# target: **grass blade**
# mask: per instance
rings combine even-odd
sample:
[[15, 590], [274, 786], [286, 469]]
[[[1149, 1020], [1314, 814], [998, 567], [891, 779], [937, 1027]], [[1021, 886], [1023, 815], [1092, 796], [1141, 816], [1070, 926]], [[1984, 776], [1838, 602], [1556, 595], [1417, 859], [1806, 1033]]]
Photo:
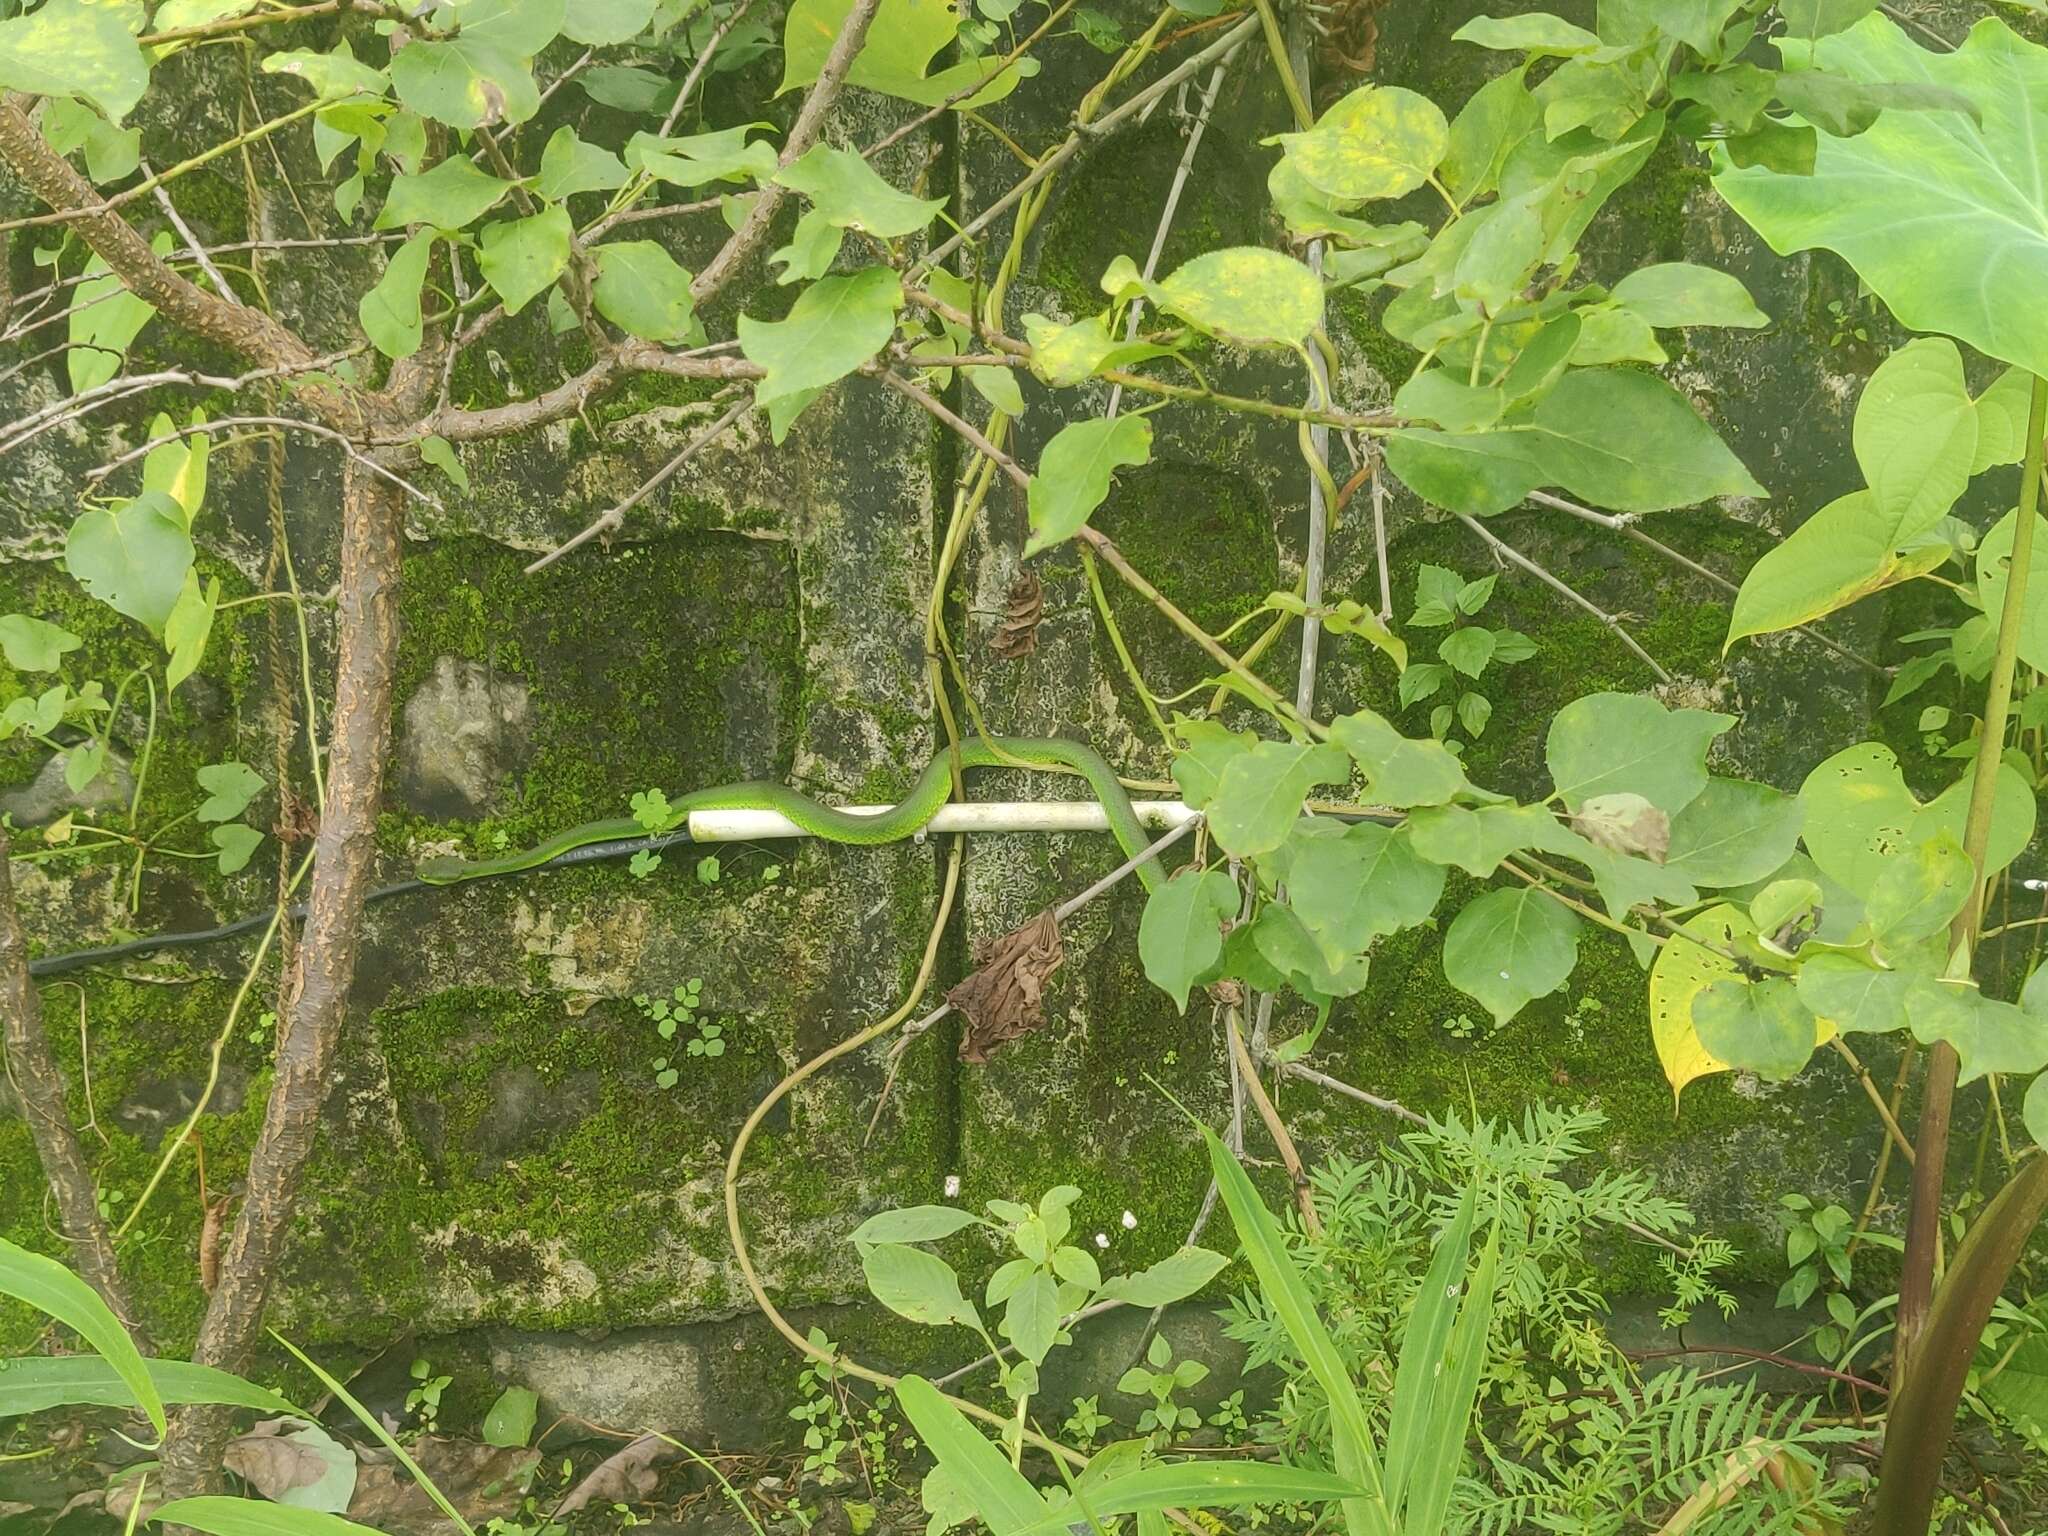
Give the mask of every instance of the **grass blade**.
[[1409, 1315], [1397, 1365], [1386, 1451], [1387, 1499], [1392, 1509], [1402, 1510], [1411, 1472], [1415, 1471], [1434, 1420], [1433, 1406], [1446, 1381], [1440, 1368], [1458, 1316], [1456, 1302], [1469, 1258], [1470, 1237], [1476, 1214], [1475, 1191], [1468, 1186], [1453, 1221], [1441, 1237]]
[[154, 1523], [186, 1527], [213, 1536], [381, 1536], [375, 1529], [331, 1514], [257, 1500], [217, 1496], [202, 1496], [172, 1501], [158, 1508], [151, 1517]]
[[[419, 1486], [465, 1536], [475, 1536], [473, 1528], [398, 1441], [346, 1388], [341, 1382], [283, 1336], [271, 1330], [272, 1336], [310, 1371], [394, 1456]], [[216, 1531], [215, 1536], [242, 1536], [241, 1532]], [[318, 1531], [306, 1527], [304, 1536], [321, 1536]], [[341, 1532], [329, 1530], [328, 1536], [342, 1536]]]
[[1488, 1346], [1498, 1259], [1499, 1229], [1496, 1225], [1467, 1287], [1437, 1381], [1426, 1440], [1416, 1448], [1416, 1466], [1407, 1507], [1409, 1528], [1431, 1534], [1440, 1530], [1465, 1453], [1467, 1432], [1478, 1393], [1480, 1375]]
[[[0, 1358], [0, 1418], [72, 1405], [131, 1406], [136, 1400], [126, 1381], [103, 1356]], [[252, 1408], [270, 1414], [312, 1417], [277, 1394], [230, 1373], [182, 1361], [147, 1358], [142, 1363], [164, 1404], [213, 1404]]]
[[0, 1293], [23, 1301], [72, 1329], [104, 1359], [130, 1392], [123, 1402], [141, 1405], [161, 1440], [167, 1428], [164, 1402], [125, 1326], [93, 1289], [64, 1265], [0, 1239]]
[[1204, 1126], [1214, 1177], [1264, 1294], [1329, 1400], [1335, 1458], [1339, 1474], [1364, 1490], [1363, 1495], [1343, 1501], [1345, 1520], [1349, 1536], [1393, 1536], [1394, 1531], [1369, 1422], [1347, 1369], [1283, 1243], [1279, 1229], [1238, 1162], [1215, 1133]]
[[[1186, 1461], [1152, 1465], [1116, 1476], [1087, 1491], [1087, 1514], [1097, 1520], [1170, 1509], [1231, 1508], [1267, 1503], [1333, 1501], [1360, 1496], [1362, 1490], [1352, 1482], [1325, 1472], [1254, 1462]], [[1075, 1506], [1061, 1506], [1015, 1536], [1049, 1536], [1065, 1530], [1074, 1519]]]
[[1038, 1523], [1047, 1514], [1047, 1502], [992, 1444], [940, 1392], [921, 1376], [904, 1376], [896, 1387], [897, 1401], [926, 1445], [956, 1486], [972, 1500], [980, 1518], [996, 1536], [1015, 1536]]

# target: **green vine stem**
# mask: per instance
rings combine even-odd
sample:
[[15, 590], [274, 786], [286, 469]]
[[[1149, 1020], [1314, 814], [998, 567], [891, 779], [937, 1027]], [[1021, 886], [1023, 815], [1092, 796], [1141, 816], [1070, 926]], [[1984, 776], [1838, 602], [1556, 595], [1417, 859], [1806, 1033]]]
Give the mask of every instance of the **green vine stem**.
[[[2048, 380], [2036, 375], [2032, 383], [2026, 454], [2018, 500], [2015, 532], [1973, 775], [1963, 845], [1975, 871], [1971, 894], [1950, 930], [1950, 977], [1968, 978], [1982, 918], [1985, 856], [2014, 683], [2018, 639], [2025, 611], [2048, 418]], [[1917, 1137], [1898, 1306], [1897, 1379], [1902, 1387], [1909, 1379], [1933, 1299], [1935, 1259], [1940, 1235], [1943, 1179], [1959, 1060], [1955, 1049], [1943, 1040], [1930, 1049]]]

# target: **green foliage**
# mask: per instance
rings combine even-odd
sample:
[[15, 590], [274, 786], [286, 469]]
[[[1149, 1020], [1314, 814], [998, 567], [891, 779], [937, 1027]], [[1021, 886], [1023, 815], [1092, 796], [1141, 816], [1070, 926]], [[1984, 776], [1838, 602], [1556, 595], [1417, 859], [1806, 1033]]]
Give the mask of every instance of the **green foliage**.
[[884, 346], [895, 329], [895, 315], [902, 303], [902, 288], [896, 273], [884, 267], [870, 267], [850, 276], [824, 278], [803, 291], [784, 321], [762, 321], [743, 315], [737, 324], [742, 353], [767, 371], [756, 390], [756, 403], [768, 411], [774, 440], [782, 443], [792, 422], [826, 386], [854, 370]]
[[1075, 536], [1108, 496], [1116, 470], [1150, 462], [1153, 429], [1144, 417], [1134, 415], [1076, 422], [1061, 428], [1041, 453], [1038, 473], [1031, 478], [1027, 499], [1030, 534], [1024, 550], [1027, 556]]

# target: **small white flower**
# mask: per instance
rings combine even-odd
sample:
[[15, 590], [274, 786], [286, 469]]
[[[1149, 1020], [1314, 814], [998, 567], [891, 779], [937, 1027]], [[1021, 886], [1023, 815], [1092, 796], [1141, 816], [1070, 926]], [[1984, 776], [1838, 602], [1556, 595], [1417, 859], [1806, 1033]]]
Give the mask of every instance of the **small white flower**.
[[961, 1177], [956, 1174], [948, 1174], [944, 1181], [944, 1196], [949, 1199], [957, 1198], [961, 1190]]
[[1094, 1235], [1094, 1240], [1095, 1244], [1099, 1250], [1106, 1250], [1109, 1245], [1109, 1238], [1107, 1233], [1099, 1232]]
[[1126, 1231], [1135, 1229], [1138, 1224], [1138, 1219], [1132, 1211], [1127, 1209], [1122, 1212], [1121, 1218], [1121, 1225]]

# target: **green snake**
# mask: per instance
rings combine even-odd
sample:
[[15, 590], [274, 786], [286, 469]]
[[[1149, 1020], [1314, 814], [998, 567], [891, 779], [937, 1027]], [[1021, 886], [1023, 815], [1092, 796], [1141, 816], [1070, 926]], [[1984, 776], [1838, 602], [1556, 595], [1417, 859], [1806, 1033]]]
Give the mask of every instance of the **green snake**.
[[[529, 848], [491, 859], [473, 860], [451, 855], [421, 860], [415, 873], [423, 883], [441, 885], [534, 869], [590, 845], [678, 832], [686, 828], [690, 812], [702, 810], [758, 809], [778, 812], [809, 834], [837, 843], [870, 846], [906, 839], [925, 827], [950, 797], [952, 785], [948, 756], [941, 753], [928, 764], [905, 799], [884, 813], [859, 815], [826, 806], [787, 785], [760, 781], [734, 783], [692, 792], [670, 802], [669, 817], [652, 829], [632, 817], [590, 821], [565, 830]], [[1149, 842], [1126, 791], [1103, 758], [1085, 744], [1059, 738], [975, 737], [959, 744], [961, 768], [1013, 767], [1065, 769], [1085, 777], [1106, 812], [1109, 825], [1128, 858], [1137, 859]], [[1147, 890], [1157, 890], [1165, 878], [1156, 858], [1146, 858], [1136, 869]]]

